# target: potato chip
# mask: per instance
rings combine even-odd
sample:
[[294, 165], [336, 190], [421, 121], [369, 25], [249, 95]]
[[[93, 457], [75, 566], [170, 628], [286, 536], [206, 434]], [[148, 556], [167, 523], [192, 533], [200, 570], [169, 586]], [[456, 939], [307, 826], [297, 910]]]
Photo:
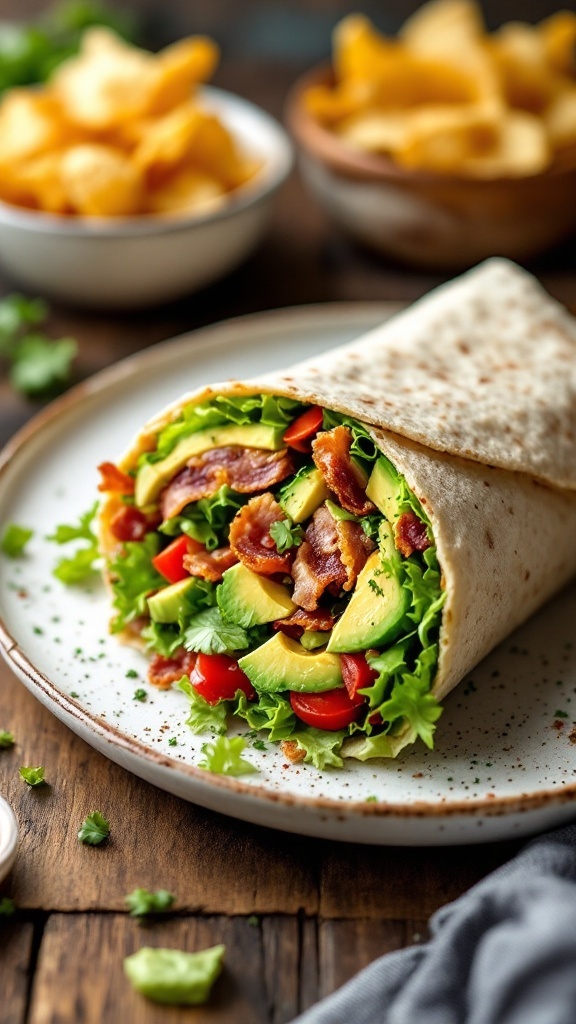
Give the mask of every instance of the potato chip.
[[114, 216], [135, 214], [140, 206], [143, 187], [141, 174], [131, 161], [123, 153], [108, 146], [93, 143], [71, 147], [63, 154], [61, 171], [63, 184], [71, 205], [77, 213], [90, 216]]
[[54, 151], [30, 160], [18, 168], [18, 174], [15, 182], [20, 194], [20, 201], [25, 205], [37, 208], [52, 213], [64, 213], [70, 211], [70, 203], [62, 177], [62, 152]]
[[542, 39], [545, 56], [550, 66], [559, 73], [571, 76], [576, 76], [576, 14], [568, 11], [560, 11], [541, 22], [537, 29]]
[[0, 105], [0, 164], [16, 162], [35, 156], [61, 144], [67, 133], [67, 126], [63, 122], [62, 112], [57, 101], [38, 90], [14, 89], [7, 92]]
[[475, 104], [464, 107], [426, 106], [412, 113], [403, 142], [394, 151], [395, 159], [405, 167], [414, 168], [422, 167], [440, 173], [456, 173], [470, 160], [483, 158], [496, 149], [500, 136], [499, 112], [490, 105]]
[[545, 114], [545, 122], [552, 145], [559, 150], [564, 150], [576, 143], [576, 85], [560, 93], [549, 106]]
[[207, 37], [191, 37], [180, 41], [164, 49], [158, 56], [155, 68], [155, 80], [151, 86], [147, 104], [147, 113], [151, 115], [162, 114], [185, 102], [190, 97], [194, 86], [209, 79], [212, 75], [218, 60], [219, 52], [217, 46]]
[[146, 208], [152, 213], [168, 215], [175, 215], [191, 212], [202, 214], [210, 213], [224, 205], [226, 201], [226, 190], [219, 181], [192, 168], [186, 168], [170, 178], [160, 187], [155, 189], [148, 194], [146, 201]]
[[146, 129], [142, 134], [141, 142], [134, 150], [133, 159], [138, 168], [158, 178], [165, 171], [173, 169], [190, 154], [199, 130], [200, 122], [207, 116], [194, 104], [188, 101], [161, 117], [146, 122]]
[[343, 19], [336, 27], [333, 34], [333, 63], [337, 80], [344, 79], [355, 79], [369, 81], [378, 76], [379, 70], [397, 48], [397, 44], [387, 39], [376, 32], [368, 18], [355, 14]]
[[412, 52], [430, 55], [457, 55], [461, 49], [480, 45], [484, 35], [484, 23], [481, 8], [472, 0], [436, 0], [419, 8], [404, 24], [398, 36]]

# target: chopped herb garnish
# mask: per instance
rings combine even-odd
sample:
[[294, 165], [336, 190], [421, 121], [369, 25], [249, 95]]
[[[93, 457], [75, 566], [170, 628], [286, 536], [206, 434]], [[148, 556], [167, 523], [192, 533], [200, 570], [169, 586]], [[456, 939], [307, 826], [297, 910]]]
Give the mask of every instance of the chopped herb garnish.
[[376, 595], [380, 597], [385, 597], [384, 592], [380, 586], [376, 582], [373, 578], [368, 580], [368, 584], [372, 590]]
[[98, 811], [92, 811], [84, 820], [78, 832], [78, 839], [81, 843], [94, 846], [98, 845], [108, 838], [110, 831], [110, 825], [107, 819]]
[[247, 919], [247, 924], [252, 927], [258, 927], [260, 922], [258, 916], [256, 915], [250, 915]]
[[15, 903], [13, 899], [9, 897], [4, 897], [0, 899], [0, 916], [7, 917], [12, 916], [15, 911]]
[[263, 751], [267, 749], [266, 745], [264, 741], [260, 739], [255, 739], [252, 743], [252, 745], [255, 749]]
[[0, 730], [0, 749], [8, 749], [14, 746], [15, 742], [14, 736], [11, 732]]
[[133, 699], [140, 702], [145, 702], [147, 698], [147, 691], [142, 688], [139, 688], [134, 692]]
[[378, 799], [375, 795], [371, 795], [365, 798], [365, 802], [377, 802], [377, 798]]
[[304, 531], [302, 527], [293, 523], [288, 519], [278, 520], [271, 525], [269, 531], [271, 537], [275, 542], [278, 552], [282, 553], [294, 547], [298, 547], [302, 542], [304, 538]]
[[130, 916], [139, 917], [157, 913], [163, 913], [170, 909], [174, 902], [175, 898], [171, 893], [166, 890], [160, 890], [153, 892], [144, 888], [137, 888], [125, 897], [125, 902], [130, 911]]
[[125, 674], [126, 678], [130, 678], [133, 679], [138, 678], [138, 672], [134, 669], [128, 669]]
[[168, 744], [173, 747], [177, 745], [177, 741], [176, 737], [172, 737], [168, 739]]
[[42, 766], [34, 767], [26, 766], [22, 766], [19, 770], [20, 777], [31, 787], [39, 786], [47, 784], [45, 777], [45, 768]]
[[[24, 395], [33, 397], [55, 393], [70, 381], [72, 363], [77, 351], [77, 343], [72, 338], [52, 339], [37, 329], [47, 320], [48, 308], [41, 299], [28, 299], [22, 295], [12, 294], [0, 301], [0, 359], [8, 364], [10, 381], [13, 387]], [[3, 73], [8, 50], [4, 47], [2, 55]]]
[[555, 718], [562, 718], [564, 719], [569, 717], [568, 713], [562, 710], [556, 710], [554, 714]]
[[11, 558], [16, 558], [22, 555], [27, 544], [33, 535], [33, 530], [18, 525], [14, 523], [9, 523], [5, 528], [0, 541], [0, 548], [4, 554]]

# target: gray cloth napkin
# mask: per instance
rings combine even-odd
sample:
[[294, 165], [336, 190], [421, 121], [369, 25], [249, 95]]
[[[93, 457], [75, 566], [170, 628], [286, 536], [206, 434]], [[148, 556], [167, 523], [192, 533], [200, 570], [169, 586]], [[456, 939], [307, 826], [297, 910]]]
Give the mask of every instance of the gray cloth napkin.
[[516, 857], [432, 917], [430, 942], [381, 957], [331, 996], [297, 1018], [292, 1024], [497, 1024], [576, 1024], [576, 824], [534, 839]]

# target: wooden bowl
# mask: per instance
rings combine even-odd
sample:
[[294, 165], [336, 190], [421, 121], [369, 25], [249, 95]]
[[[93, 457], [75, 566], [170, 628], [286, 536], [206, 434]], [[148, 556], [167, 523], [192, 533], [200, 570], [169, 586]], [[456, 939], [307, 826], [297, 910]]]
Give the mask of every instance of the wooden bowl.
[[321, 66], [299, 78], [288, 97], [286, 121], [298, 145], [300, 170], [310, 190], [335, 221], [356, 240], [383, 254], [420, 267], [437, 270], [462, 270], [494, 254], [523, 261], [569, 237], [576, 229], [576, 161], [566, 166], [553, 166], [545, 172], [528, 177], [483, 179], [405, 170], [387, 156], [356, 151], [307, 113], [302, 96], [310, 86], [331, 81], [331, 70]]

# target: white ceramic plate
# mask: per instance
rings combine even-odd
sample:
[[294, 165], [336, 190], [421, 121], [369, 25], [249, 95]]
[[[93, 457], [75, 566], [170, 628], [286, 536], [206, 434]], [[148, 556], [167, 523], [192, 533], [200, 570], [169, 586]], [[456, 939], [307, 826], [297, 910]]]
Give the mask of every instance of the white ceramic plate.
[[[247, 317], [200, 331], [128, 359], [70, 392], [27, 426], [6, 450], [0, 464], [0, 529], [8, 520], [32, 527], [36, 532], [24, 559], [0, 561], [0, 643], [5, 657], [22, 681], [53, 713], [98, 750], [142, 778], [184, 798], [232, 816], [297, 833], [365, 843], [426, 845], [477, 842], [527, 834], [566, 821], [576, 813], [576, 640], [576, 588], [569, 589], [496, 650], [447, 700], [434, 753], [419, 745], [392, 762], [346, 762], [344, 769], [321, 773], [309, 765], [288, 765], [276, 746], [247, 750], [259, 773], [236, 779], [213, 775], [196, 768], [204, 738], [193, 736], [184, 724], [187, 700], [179, 692], [156, 692], [146, 684], [146, 660], [138, 652], [121, 647], [107, 632], [108, 598], [99, 582], [76, 589], [63, 587], [50, 573], [60, 552], [44, 538], [58, 522], [71, 522], [95, 500], [98, 462], [118, 457], [144, 421], [180, 393], [206, 382], [271, 370], [352, 339], [394, 311], [392, 306], [352, 304], [288, 310]], [[137, 686], [149, 691], [144, 704], [132, 699]], [[53, 778], [58, 766], [46, 766]]]
[[12, 868], [16, 858], [18, 845], [18, 827], [16, 819], [11, 807], [4, 798], [0, 795], [0, 883], [7, 876]]

